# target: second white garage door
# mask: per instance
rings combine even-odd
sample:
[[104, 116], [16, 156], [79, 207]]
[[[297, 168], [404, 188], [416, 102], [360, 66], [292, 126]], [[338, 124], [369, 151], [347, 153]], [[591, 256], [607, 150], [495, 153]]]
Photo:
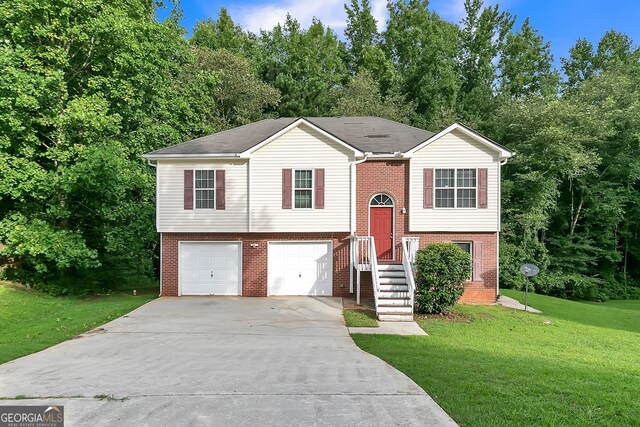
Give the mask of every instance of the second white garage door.
[[332, 296], [332, 246], [330, 242], [270, 242], [268, 246], [268, 295], [299, 295]]

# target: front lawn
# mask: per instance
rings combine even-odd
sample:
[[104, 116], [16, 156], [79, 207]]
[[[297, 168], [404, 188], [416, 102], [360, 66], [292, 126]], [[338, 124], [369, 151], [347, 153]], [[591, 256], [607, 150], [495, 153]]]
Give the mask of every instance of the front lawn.
[[343, 314], [345, 321], [346, 327], [378, 327], [375, 312], [371, 310], [366, 310], [344, 309]]
[[[612, 301], [605, 303], [583, 303], [530, 294], [528, 304], [545, 312], [537, 315], [494, 306], [455, 306], [455, 321], [444, 319], [429, 319], [419, 321], [430, 336], [412, 337], [380, 335], [351, 335], [359, 347], [381, 358], [405, 373], [423, 388], [461, 425], [570, 425], [574, 426], [603, 425], [614, 426], [639, 425], [640, 397], [640, 301]], [[522, 292], [504, 291], [507, 295], [521, 300]]]
[[157, 290], [137, 296], [118, 294], [88, 298], [54, 297], [7, 282], [0, 282], [0, 363], [42, 350], [121, 316], [154, 298], [157, 294]]

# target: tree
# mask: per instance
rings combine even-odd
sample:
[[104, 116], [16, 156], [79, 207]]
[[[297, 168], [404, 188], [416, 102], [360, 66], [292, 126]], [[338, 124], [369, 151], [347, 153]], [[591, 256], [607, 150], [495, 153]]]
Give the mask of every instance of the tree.
[[190, 41], [195, 46], [208, 48], [212, 50], [220, 49], [224, 49], [237, 54], [247, 54], [251, 49], [252, 41], [251, 36], [244, 32], [242, 28], [233, 21], [226, 8], [222, 7], [219, 11], [217, 20], [215, 21], [210, 18], [196, 21]]
[[260, 120], [266, 117], [265, 111], [278, 105], [279, 93], [276, 89], [261, 81], [246, 58], [223, 49], [213, 51], [206, 48], [194, 48], [193, 52], [195, 60], [183, 69], [183, 73], [179, 79], [184, 92], [183, 97], [187, 97], [198, 110], [208, 112], [209, 116], [205, 122], [210, 129], [203, 129], [203, 133], [210, 133], [214, 130], [227, 129]]
[[335, 104], [330, 113], [336, 116], [375, 116], [406, 123], [410, 122], [411, 117], [413, 113], [413, 107], [411, 103], [406, 101], [402, 95], [394, 94], [382, 95], [378, 84], [373, 77], [368, 71], [363, 71], [351, 78], [345, 89], [340, 91]]
[[492, 7], [484, 7], [484, 0], [465, 0], [464, 4], [466, 15], [462, 20], [461, 41], [461, 48], [459, 58], [461, 82], [458, 101], [458, 108], [467, 123], [474, 125], [479, 125], [488, 117], [495, 111], [494, 93], [497, 76], [496, 63], [500, 53], [503, 49], [507, 35], [511, 30], [515, 19], [507, 12], [500, 12], [498, 4]]
[[526, 18], [519, 31], [507, 35], [506, 40], [499, 63], [499, 90], [502, 95], [512, 98], [519, 98], [533, 95], [540, 96], [556, 95], [559, 82], [559, 74], [553, 67], [553, 56], [548, 42], [544, 42], [543, 36], [530, 25], [530, 19]]
[[0, 172], [0, 240], [5, 244], [1, 255], [12, 262], [7, 274], [14, 274], [26, 282], [42, 284], [56, 292], [103, 289], [126, 284], [128, 280], [152, 279], [157, 237], [154, 231], [154, 177], [139, 156], [144, 152], [182, 140], [193, 131], [185, 125], [185, 112], [194, 113], [188, 106], [189, 100], [180, 97], [176, 82], [182, 66], [191, 60], [183, 29], [178, 24], [179, 12], [162, 22], [156, 22], [154, 5], [146, 1], [45, 1], [25, 0], [0, 3], [0, 65]]
[[282, 96], [277, 111], [280, 116], [320, 116], [327, 115], [332, 105], [331, 94], [335, 93], [333, 89], [343, 84], [347, 77], [347, 70], [343, 59], [345, 55], [345, 47], [332, 30], [324, 26], [319, 20], [315, 19], [307, 30], [303, 30], [295, 19], [288, 15], [283, 25], [278, 24], [272, 31], [262, 32], [259, 48], [260, 52], [259, 65], [260, 74], [263, 80], [277, 88]]
[[347, 16], [347, 25], [345, 31], [349, 56], [349, 67], [352, 73], [356, 73], [365, 62], [365, 51], [370, 48], [378, 44], [380, 36], [377, 31], [377, 22], [373, 16], [370, 4], [368, 0], [351, 0], [351, 4], [350, 8], [346, 3], [344, 6]]
[[456, 58], [460, 49], [459, 28], [455, 25], [444, 21], [436, 14], [428, 10], [428, 1], [424, 0], [395, 1], [388, 4], [390, 18], [384, 36], [384, 42], [388, 53], [396, 65], [399, 75], [401, 93], [416, 104], [416, 113], [415, 123], [421, 127], [437, 129], [449, 124], [455, 120], [456, 101], [460, 87], [460, 82]]

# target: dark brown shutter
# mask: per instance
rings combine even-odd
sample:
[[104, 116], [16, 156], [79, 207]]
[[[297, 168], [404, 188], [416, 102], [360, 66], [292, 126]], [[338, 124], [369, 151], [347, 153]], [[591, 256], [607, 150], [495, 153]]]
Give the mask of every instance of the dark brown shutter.
[[184, 210], [193, 210], [193, 198], [194, 194], [193, 189], [193, 170], [184, 170]]
[[433, 177], [433, 168], [425, 168], [423, 172], [423, 208], [428, 209], [433, 209], [433, 184], [434, 186]]
[[315, 209], [324, 209], [325, 189], [325, 169], [315, 169]]
[[478, 208], [486, 209], [488, 204], [488, 168], [482, 168], [478, 170]]
[[483, 259], [482, 255], [483, 249], [483, 242], [473, 242], [473, 278], [472, 276], [473, 281], [482, 281], [483, 267]]
[[216, 170], [215, 175], [215, 187], [216, 191], [215, 198], [216, 202], [215, 203], [217, 210], [225, 210], [225, 170]]
[[282, 209], [292, 209], [292, 169], [282, 169]]

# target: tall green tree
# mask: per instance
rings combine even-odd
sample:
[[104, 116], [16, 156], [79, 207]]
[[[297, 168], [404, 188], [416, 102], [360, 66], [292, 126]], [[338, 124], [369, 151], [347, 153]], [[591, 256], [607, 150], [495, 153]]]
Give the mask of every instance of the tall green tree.
[[337, 95], [335, 104], [331, 110], [331, 115], [338, 116], [374, 116], [381, 117], [405, 123], [409, 123], [413, 115], [413, 106], [411, 102], [406, 101], [405, 97], [398, 94], [390, 93], [386, 95], [382, 94], [379, 85], [370, 72], [365, 70], [352, 77], [344, 89]]
[[496, 106], [494, 95], [497, 76], [497, 60], [504, 47], [506, 38], [513, 26], [514, 18], [507, 12], [501, 12], [498, 5], [485, 7], [483, 0], [466, 0], [464, 4], [466, 15], [462, 20], [461, 39], [461, 47], [459, 57], [461, 84], [458, 100], [458, 107], [461, 115], [466, 122], [474, 126], [480, 126], [485, 119], [494, 113]]
[[418, 126], [437, 129], [454, 121], [456, 114], [456, 102], [461, 84], [458, 71], [457, 56], [460, 49], [460, 31], [456, 25], [445, 21], [435, 13], [428, 10], [428, 0], [408, 0], [388, 3], [389, 17], [388, 25], [384, 35], [384, 42], [388, 53], [395, 63], [400, 77], [400, 91], [415, 103], [417, 113], [415, 121]]
[[365, 51], [379, 44], [380, 35], [377, 30], [377, 23], [373, 15], [369, 0], [351, 0], [350, 5], [345, 4], [344, 6], [347, 16], [347, 25], [345, 31], [345, 36], [347, 40], [347, 44], [350, 70], [355, 73], [365, 62]]
[[224, 49], [237, 54], [246, 54], [251, 51], [255, 37], [247, 33], [238, 25], [233, 20], [224, 6], [219, 11], [217, 21], [210, 18], [196, 21], [190, 41], [194, 45], [200, 47], [205, 47], [213, 50], [220, 49]]
[[260, 40], [260, 53], [259, 64], [260, 74], [263, 80], [277, 88], [282, 96], [277, 111], [280, 116], [321, 116], [329, 114], [332, 102], [333, 89], [345, 83], [348, 74], [344, 59], [346, 55], [345, 46], [331, 29], [315, 18], [308, 29], [302, 29], [297, 21], [288, 15], [283, 25], [278, 24], [272, 31], [263, 31]]
[[12, 261], [13, 268], [8, 270], [25, 280], [48, 284], [60, 293], [75, 288], [104, 288], [151, 276], [157, 239], [154, 230], [154, 178], [139, 155], [146, 151], [183, 140], [191, 132], [184, 117], [189, 101], [180, 97], [175, 78], [191, 59], [177, 12], [163, 22], [156, 21], [154, 5], [147, 1], [6, 1], [0, 4], [0, 104], [0, 239], [5, 244], [1, 255]]
[[512, 98], [519, 98], [533, 95], [538, 96], [546, 96], [556, 94], [559, 83], [559, 75], [553, 66], [553, 57], [549, 43], [544, 41], [543, 36], [531, 26], [529, 18], [526, 18], [519, 30], [508, 34], [502, 52], [499, 63], [499, 90], [502, 95]]

